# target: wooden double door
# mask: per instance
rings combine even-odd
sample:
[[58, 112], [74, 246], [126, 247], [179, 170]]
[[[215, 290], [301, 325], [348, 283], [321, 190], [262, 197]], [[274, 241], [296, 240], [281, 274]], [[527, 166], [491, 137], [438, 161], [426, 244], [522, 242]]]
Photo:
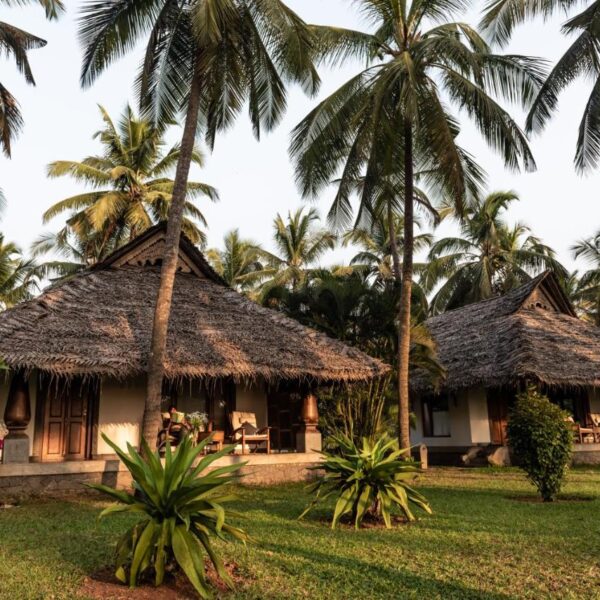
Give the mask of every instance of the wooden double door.
[[50, 386], [46, 391], [44, 406], [44, 421], [41, 460], [49, 462], [55, 461], [84, 460], [92, 457], [92, 446], [94, 395], [93, 391], [87, 386], [78, 381], [74, 381], [60, 386]]

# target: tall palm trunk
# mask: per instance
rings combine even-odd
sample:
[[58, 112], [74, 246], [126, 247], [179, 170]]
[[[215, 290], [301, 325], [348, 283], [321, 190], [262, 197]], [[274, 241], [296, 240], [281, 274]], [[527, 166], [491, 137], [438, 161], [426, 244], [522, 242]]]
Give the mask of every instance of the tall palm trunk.
[[151, 450], [155, 450], [159, 430], [161, 426], [161, 402], [168, 329], [178, 258], [178, 254], [187, 185], [197, 128], [200, 101], [201, 79], [196, 65], [190, 94], [173, 189], [172, 201], [169, 210], [164, 255], [161, 270], [159, 287], [154, 316], [150, 354], [148, 362], [147, 390], [143, 421], [142, 436], [147, 442]]
[[413, 153], [413, 135], [411, 123], [406, 119], [404, 126], [404, 185], [405, 189], [404, 208], [404, 236], [401, 292], [399, 314], [398, 347], [398, 388], [399, 410], [398, 415], [400, 447], [406, 449], [410, 447], [409, 387], [410, 332], [411, 328], [411, 301], [413, 270], [414, 218], [414, 176]]

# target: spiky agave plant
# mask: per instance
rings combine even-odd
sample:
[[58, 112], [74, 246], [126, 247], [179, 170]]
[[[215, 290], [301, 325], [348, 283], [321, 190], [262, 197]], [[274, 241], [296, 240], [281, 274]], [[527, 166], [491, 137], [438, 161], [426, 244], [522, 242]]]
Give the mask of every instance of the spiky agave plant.
[[204, 573], [204, 553], [208, 555], [219, 577], [231, 588], [233, 583], [211, 542], [215, 538], [226, 539], [226, 534], [245, 543], [249, 537], [244, 531], [228, 524], [226, 518], [241, 516], [224, 508], [223, 504], [236, 499], [235, 495], [223, 489], [235, 479], [235, 474], [245, 463], [230, 465], [205, 472], [211, 463], [232, 451], [232, 446], [201, 458], [194, 467], [194, 463], [208, 442], [210, 437], [194, 447], [187, 436], [173, 452], [167, 444], [164, 465], [158, 453], [150, 452], [145, 441], [142, 455], [128, 443], [127, 453], [103, 435], [104, 440], [110, 445], [130, 472], [133, 479], [133, 494], [100, 484], [87, 484], [117, 502], [103, 510], [99, 518], [118, 513], [133, 513], [141, 516], [141, 520], [129, 529], [119, 540], [116, 550], [116, 578], [134, 588], [141, 575], [150, 570], [154, 571], [156, 587], [163, 584], [166, 568], [177, 563], [202, 598], [211, 596]]
[[391, 438], [386, 434], [375, 440], [363, 438], [360, 447], [351, 439], [343, 435], [334, 436], [337, 449], [333, 452], [322, 452], [325, 460], [314, 468], [325, 472], [317, 481], [308, 487], [309, 492], [316, 493], [315, 498], [300, 516], [301, 519], [317, 504], [332, 496], [337, 496], [331, 527], [335, 529], [343, 516], [349, 514], [358, 530], [366, 514], [382, 518], [387, 529], [392, 527], [391, 510], [393, 506], [397, 506], [409, 521], [416, 520], [410, 505], [415, 505], [431, 515], [432, 511], [427, 499], [406, 483], [415, 478], [419, 469], [419, 464], [401, 458], [406, 451], [399, 448], [397, 440]]

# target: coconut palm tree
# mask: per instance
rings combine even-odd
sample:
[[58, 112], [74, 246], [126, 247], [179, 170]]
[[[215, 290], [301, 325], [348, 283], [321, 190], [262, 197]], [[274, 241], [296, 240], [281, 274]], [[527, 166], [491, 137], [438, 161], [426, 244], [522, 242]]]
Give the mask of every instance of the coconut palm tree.
[[593, 321], [596, 325], [600, 326], [600, 230], [594, 237], [577, 242], [572, 248], [573, 252], [576, 259], [584, 259], [587, 263], [591, 265], [591, 268], [584, 272], [579, 280], [574, 294], [574, 298], [579, 306], [583, 308], [584, 313], [587, 318]]
[[19, 302], [31, 298], [38, 288], [37, 274], [34, 261], [30, 259], [25, 259], [21, 251], [14, 243], [5, 241], [4, 234], [0, 234], [0, 310], [4, 310], [13, 306]]
[[516, 26], [524, 21], [540, 16], [545, 20], [557, 12], [567, 12], [576, 6], [585, 8], [567, 20], [562, 27], [563, 34], [576, 37], [553, 68], [542, 86], [539, 90], [527, 116], [526, 129], [528, 133], [542, 131], [558, 107], [558, 98], [561, 92], [579, 78], [590, 78], [594, 83], [585, 107], [580, 124], [575, 155], [575, 165], [580, 172], [588, 172], [597, 167], [600, 156], [600, 71], [598, 67], [598, 47], [600, 43], [600, 0], [587, 0], [579, 5], [572, 1], [554, 0], [491, 0], [486, 6], [481, 26], [493, 42], [502, 45], [508, 43]]
[[231, 287], [241, 292], [253, 291], [264, 275], [264, 269], [261, 259], [261, 249], [254, 241], [241, 239], [238, 228], [226, 234], [224, 240], [224, 250], [210, 249], [206, 252], [206, 257], [213, 268]]
[[320, 219], [317, 211], [311, 208], [307, 211], [302, 207], [293, 213], [289, 212], [286, 221], [278, 214], [274, 221], [274, 240], [277, 253], [271, 253], [261, 249], [260, 254], [265, 262], [265, 274], [271, 275], [269, 281], [265, 284], [266, 288], [281, 286], [288, 287], [293, 291], [297, 290], [299, 285], [305, 282], [311, 271], [311, 267], [329, 250], [334, 249], [337, 238], [333, 233], [326, 229], [320, 229], [315, 226]]
[[[18, 69], [24, 76], [28, 84], [35, 85], [34, 77], [29, 63], [27, 54], [29, 50], [40, 48], [46, 45], [46, 41], [29, 33], [4, 22], [0, 22], [0, 53], [14, 57]], [[23, 120], [17, 100], [4, 85], [0, 82], [0, 145], [5, 155], [11, 157], [11, 143], [23, 127]], [[0, 0], [0, 5], [8, 6], [23, 5], [35, 1], [44, 8], [48, 19], [55, 19], [64, 8], [61, 0]]]
[[461, 0], [357, 0], [357, 5], [373, 26], [373, 32], [350, 31], [338, 28], [314, 27], [318, 57], [335, 65], [352, 57], [367, 60], [368, 66], [317, 106], [295, 129], [291, 147], [298, 181], [305, 196], [315, 196], [338, 175], [336, 197], [331, 214], [344, 224], [348, 224], [352, 216], [351, 196], [358, 178], [364, 177], [366, 182], [361, 195], [362, 202], [372, 206], [373, 192], [382, 182], [389, 182], [388, 211], [392, 202], [404, 216], [403, 259], [393, 247], [394, 266], [402, 287], [398, 323], [398, 355], [399, 425], [401, 447], [410, 447], [409, 406], [409, 368], [414, 233], [415, 171], [423, 172], [460, 207], [468, 196], [477, 193], [482, 179], [471, 158], [456, 142], [459, 129], [455, 108], [471, 118], [488, 144], [500, 153], [509, 168], [532, 170], [535, 166], [525, 135], [498, 101], [502, 98], [529, 106], [542, 82], [544, 73], [538, 61], [524, 56], [495, 55], [476, 31], [465, 23], [451, 21], [455, 16], [464, 13], [468, 3]]
[[[384, 214], [378, 214], [368, 224], [364, 223], [347, 231], [343, 237], [343, 246], [354, 245], [361, 249], [349, 262], [352, 269], [366, 273], [377, 283], [382, 283], [388, 281], [393, 281], [395, 277], [394, 273], [392, 251], [390, 239], [390, 231], [396, 231], [396, 247], [403, 248], [403, 242], [402, 233], [404, 226], [402, 215], [395, 214], [391, 217], [396, 221], [392, 228], [388, 224], [388, 216]], [[414, 252], [420, 252], [427, 249], [433, 241], [433, 236], [429, 233], [423, 233], [414, 236]], [[414, 265], [415, 271], [420, 272], [424, 265]], [[418, 227], [421, 223], [415, 219], [415, 223]]]
[[89, 85], [114, 60], [133, 48], [142, 37], [147, 36], [146, 54], [138, 80], [141, 105], [156, 118], [172, 120], [182, 112], [186, 114], [171, 206], [169, 211], [165, 253], [154, 319], [148, 369], [148, 386], [142, 434], [153, 450], [161, 422], [160, 407], [168, 326], [189, 171], [197, 132], [200, 125], [212, 147], [218, 132], [229, 128], [247, 104], [255, 136], [278, 125], [286, 106], [286, 83], [300, 83], [307, 93], [317, 93], [319, 80], [312, 58], [312, 36], [303, 21], [281, 0], [150, 0], [142, 3], [129, 0], [89, 0], [84, 3], [81, 15], [80, 36], [84, 46], [84, 58], [81, 79], [83, 85]]
[[460, 222], [461, 237], [446, 237], [433, 243], [428, 257], [429, 262], [423, 273], [422, 284], [427, 293], [433, 291], [443, 282], [431, 300], [431, 311], [435, 314], [505, 293], [527, 281], [534, 275], [546, 269], [551, 269], [564, 281], [568, 276], [567, 270], [556, 260], [555, 252], [538, 238], [532, 235], [529, 228], [519, 222], [511, 227], [505, 221], [505, 212], [511, 203], [518, 200], [517, 193], [509, 192], [493, 192], [484, 199], [475, 202], [465, 212]]
[[[68, 176], [93, 189], [62, 200], [49, 207], [42, 217], [45, 223], [65, 212], [70, 212], [66, 227], [56, 235], [57, 250], [61, 250], [62, 243], [73, 233], [82, 241], [88, 236], [93, 236], [88, 245], [91, 252], [84, 257], [87, 264], [99, 260], [109, 252], [137, 236], [154, 224], [167, 219], [168, 210], [173, 198], [173, 181], [166, 176], [175, 167], [180, 155], [180, 147], [176, 145], [164, 151], [165, 127], [156, 127], [146, 118], [138, 119], [128, 105], [116, 125], [105, 109], [100, 107], [104, 127], [93, 135], [103, 146], [102, 154], [88, 157], [81, 161], [56, 161], [48, 166], [48, 177]], [[192, 201], [204, 196], [216, 201], [218, 195], [214, 188], [203, 183], [188, 182], [182, 229], [192, 242], [203, 245], [206, 237], [197, 224], [206, 225], [205, 218]], [[191, 159], [200, 166], [203, 162], [202, 153], [195, 147]]]

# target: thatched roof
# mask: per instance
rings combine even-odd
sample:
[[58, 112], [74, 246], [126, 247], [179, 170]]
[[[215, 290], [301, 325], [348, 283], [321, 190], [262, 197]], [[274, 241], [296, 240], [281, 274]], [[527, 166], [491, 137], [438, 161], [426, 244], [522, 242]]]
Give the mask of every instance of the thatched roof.
[[[545, 273], [503, 296], [472, 304], [429, 319], [426, 323], [438, 347], [438, 359], [448, 372], [443, 387], [450, 390], [476, 386], [489, 387], [514, 384], [525, 379], [555, 386], [600, 386], [600, 328], [578, 319], [572, 307], [553, 274]], [[419, 373], [412, 378], [413, 390], [421, 391], [431, 388], [425, 374]]]
[[[153, 228], [99, 265], [49, 288], [38, 297], [0, 314], [0, 357], [12, 368], [37, 369], [57, 375], [75, 375], [127, 377], [145, 372], [164, 245], [164, 226]], [[385, 364], [325, 335], [305, 327], [275, 311], [259, 306], [225, 285], [208, 264], [200, 252], [187, 240], [183, 238], [169, 329], [166, 374], [169, 378], [213, 378], [230, 377], [241, 379], [263, 377], [269, 380], [280, 379], [312, 378], [322, 381], [355, 381], [371, 379], [388, 372]]]

